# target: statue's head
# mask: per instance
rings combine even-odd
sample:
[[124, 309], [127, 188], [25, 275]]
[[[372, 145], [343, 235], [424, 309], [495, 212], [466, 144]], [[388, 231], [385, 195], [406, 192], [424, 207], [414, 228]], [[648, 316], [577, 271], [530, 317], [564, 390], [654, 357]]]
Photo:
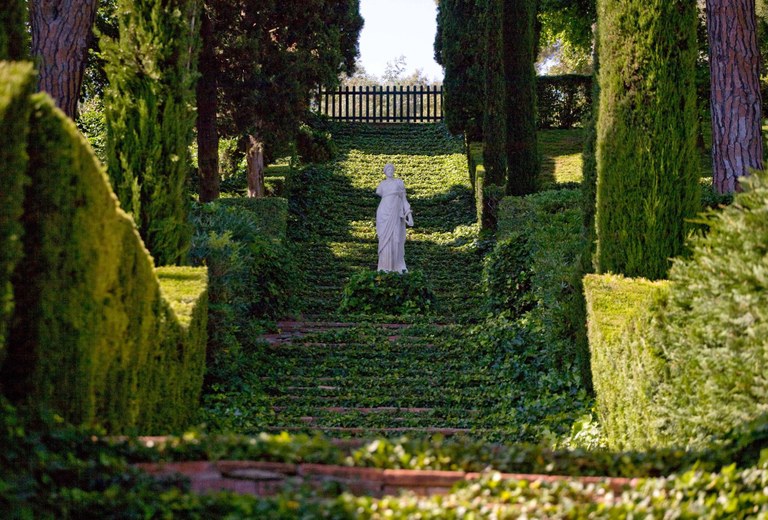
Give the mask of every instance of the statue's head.
[[392, 178], [393, 174], [394, 176], [395, 169], [394, 165], [392, 163], [388, 163], [384, 166], [383, 171], [387, 178]]

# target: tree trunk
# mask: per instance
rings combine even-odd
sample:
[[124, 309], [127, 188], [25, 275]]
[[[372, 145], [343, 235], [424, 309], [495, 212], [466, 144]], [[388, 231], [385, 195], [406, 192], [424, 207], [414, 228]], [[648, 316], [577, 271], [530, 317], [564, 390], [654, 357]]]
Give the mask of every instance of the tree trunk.
[[263, 172], [264, 168], [263, 151], [263, 143], [251, 135], [248, 136], [249, 146], [246, 157], [247, 161], [247, 168], [248, 198], [260, 198], [264, 197], [264, 181]]
[[761, 100], [759, 77], [760, 54], [758, 49], [754, 0], [707, 0], [707, 29], [710, 52], [713, 183], [719, 194], [739, 190], [738, 177], [749, 175], [750, 169], [762, 169]]
[[214, 25], [206, 8], [202, 11], [201, 30], [201, 37], [202, 43], [199, 58], [199, 69], [200, 75], [197, 85], [197, 125], [198, 165], [200, 178], [199, 193], [200, 202], [210, 202], [217, 199], [220, 193], [220, 180], [218, 156], [217, 103], [217, 76], [218, 70], [215, 52], [215, 38]]
[[76, 118], [77, 103], [82, 82], [87, 55], [89, 35], [94, 22], [98, 0], [29, 0], [32, 41], [32, 53], [38, 60], [39, 69], [38, 88], [50, 94], [58, 106], [72, 119]]

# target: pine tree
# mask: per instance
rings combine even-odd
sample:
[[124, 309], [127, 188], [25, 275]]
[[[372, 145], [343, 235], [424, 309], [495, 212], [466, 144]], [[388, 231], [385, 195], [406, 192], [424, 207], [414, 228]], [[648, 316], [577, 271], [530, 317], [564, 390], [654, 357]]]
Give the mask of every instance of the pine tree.
[[534, 25], [536, 20], [536, 2], [531, 0], [506, 0], [504, 4], [503, 17], [504, 65], [506, 84], [506, 154], [507, 174], [506, 193], [512, 195], [526, 195], [534, 192], [539, 171], [539, 162], [536, 131], [536, 75], [534, 65], [536, 58], [535, 50], [536, 46]]
[[695, 3], [688, 0], [598, 0], [598, 15], [600, 104], [597, 131], [597, 258], [599, 271], [657, 279], [666, 277], [671, 258], [681, 253], [687, 229], [686, 220], [694, 216], [699, 204], [698, 171], [696, 152], [696, 123], [694, 69], [697, 49]]
[[145, 244], [159, 266], [184, 262], [191, 238], [191, 230], [187, 220], [187, 199], [185, 187], [190, 170], [189, 145], [192, 141], [195, 116], [193, 108], [196, 76], [197, 30], [199, 23], [198, 0], [119, 0], [117, 9], [120, 37], [116, 40], [105, 39], [101, 44], [106, 58], [105, 71], [110, 82], [105, 97], [108, 169], [113, 186], [123, 208], [134, 217]]
[[0, 10], [0, 60], [5, 60], [18, 61], [27, 58], [29, 53], [28, 50], [29, 43], [25, 23], [27, 19], [27, 2], [23, 0], [6, 0], [7, 5]]

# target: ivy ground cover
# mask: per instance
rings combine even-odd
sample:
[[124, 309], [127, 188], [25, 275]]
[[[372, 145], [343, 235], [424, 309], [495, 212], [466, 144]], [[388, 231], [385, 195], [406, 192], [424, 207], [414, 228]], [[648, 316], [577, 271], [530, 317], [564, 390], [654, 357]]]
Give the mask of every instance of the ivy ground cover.
[[[567, 433], [576, 415], [582, 413], [590, 400], [573, 379], [553, 371], [544, 360], [541, 344], [530, 340], [521, 328], [509, 322], [488, 321], [481, 289], [482, 260], [491, 245], [479, 236], [462, 138], [449, 135], [442, 125], [335, 126], [334, 137], [340, 152], [335, 161], [306, 167], [287, 178], [289, 204], [293, 218], [288, 228], [303, 275], [300, 321], [279, 323], [280, 331], [252, 344], [241, 373], [250, 374], [246, 392], [229, 393], [224, 387], [208, 395], [204, 420], [211, 430], [251, 434], [263, 431], [320, 432], [335, 437], [462, 435], [478, 438], [508, 441], [536, 441]], [[407, 316], [339, 312], [345, 283], [357, 273], [377, 268], [375, 215], [378, 199], [374, 191], [387, 161], [396, 165], [396, 176], [404, 178], [416, 225], [408, 230], [405, 259], [410, 269], [423, 273], [436, 297], [434, 309]]]

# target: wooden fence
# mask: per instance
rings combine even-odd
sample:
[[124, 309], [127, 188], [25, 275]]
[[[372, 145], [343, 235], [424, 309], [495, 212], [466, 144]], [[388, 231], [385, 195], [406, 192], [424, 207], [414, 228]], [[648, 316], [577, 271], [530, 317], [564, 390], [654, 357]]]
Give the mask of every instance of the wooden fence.
[[329, 117], [334, 120], [348, 122], [383, 123], [417, 123], [441, 121], [443, 117], [443, 95], [441, 86], [420, 86], [359, 86], [343, 87], [337, 90], [319, 90], [315, 107], [318, 113]]

